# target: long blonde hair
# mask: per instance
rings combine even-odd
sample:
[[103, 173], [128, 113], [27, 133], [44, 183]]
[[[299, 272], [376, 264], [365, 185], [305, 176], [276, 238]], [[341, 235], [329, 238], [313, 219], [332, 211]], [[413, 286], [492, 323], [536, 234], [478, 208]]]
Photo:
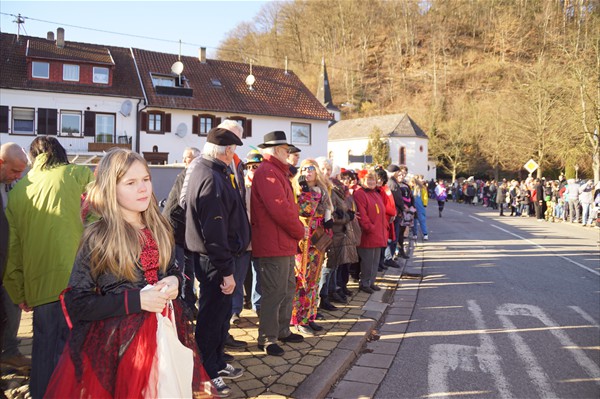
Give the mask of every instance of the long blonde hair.
[[[86, 228], [81, 245], [89, 247], [91, 273], [94, 278], [104, 273], [109, 273], [121, 278], [134, 282], [138, 277], [137, 269], [142, 269], [138, 261], [140, 257], [144, 242], [143, 236], [140, 230], [128, 223], [123, 216], [117, 200], [117, 185], [135, 161], [142, 163], [150, 176], [150, 171], [144, 158], [132, 151], [123, 149], [114, 149], [107, 153], [98, 165], [96, 172], [96, 181], [90, 184], [86, 201], [89, 205], [90, 211], [101, 218]], [[159, 268], [163, 273], [167, 268], [171, 258], [174, 242], [171, 225], [159, 212], [156, 199], [153, 193], [147, 209], [141, 213], [143, 223], [151, 231], [159, 249]]]
[[292, 183], [294, 188], [295, 194], [300, 195], [301, 189], [297, 179], [301, 176], [301, 169], [307, 166], [311, 166], [315, 167], [316, 175], [316, 186], [320, 188], [325, 195], [325, 207], [333, 211], [333, 206], [331, 200], [331, 191], [333, 186], [330, 180], [323, 175], [318, 164], [315, 160], [311, 159], [304, 159], [300, 165], [299, 171], [294, 178]]

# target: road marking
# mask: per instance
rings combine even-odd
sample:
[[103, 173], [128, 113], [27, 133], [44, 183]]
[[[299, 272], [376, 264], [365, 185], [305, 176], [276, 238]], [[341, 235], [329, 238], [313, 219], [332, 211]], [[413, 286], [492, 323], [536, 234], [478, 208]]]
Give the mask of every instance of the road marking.
[[570, 306], [568, 307], [572, 309], [586, 320], [596, 327], [600, 328], [600, 326], [596, 320], [594, 319], [587, 313], [577, 306]]
[[569, 258], [559, 254], [554, 253], [543, 246], [510, 231], [500, 227], [493, 224], [489, 224], [489, 226], [493, 227], [513, 236], [530, 243], [531, 244], [538, 248], [554, 254], [554, 255], [567, 261], [594, 274], [600, 277], [600, 272], [597, 271], [588, 267]]
[[[600, 367], [593, 362], [569, 337], [564, 331], [553, 329], [549, 332], [560, 342], [563, 347], [573, 347], [569, 350], [577, 363], [583, 368], [592, 379], [598, 379], [597, 384], [600, 385]], [[537, 306], [516, 304], [504, 304], [495, 311], [502, 318], [508, 320], [508, 315], [519, 316], [526, 316], [533, 317], [539, 320], [545, 325], [549, 327], [559, 326]]]
[[460, 214], [461, 215], [462, 215], [465, 213], [451, 209], [448, 209], [448, 211]]
[[485, 221], [481, 219], [471, 215], [469, 215], [469, 217], [479, 221], [481, 222]]
[[[428, 370], [428, 394], [424, 397], [446, 397], [455, 396], [461, 393], [449, 392], [448, 375], [451, 371], [460, 370], [470, 372], [477, 372], [475, 365], [477, 363], [477, 369], [490, 375], [494, 378], [494, 383], [502, 398], [507, 399], [513, 398], [509, 384], [502, 372], [500, 364], [501, 360], [490, 336], [484, 332], [478, 335], [481, 343], [479, 347], [454, 344], [438, 344], [430, 346], [430, 356]], [[475, 301], [468, 301], [468, 308], [475, 319], [476, 328], [485, 331], [486, 329], [481, 310]]]
[[[558, 398], [552, 390], [546, 374], [540, 366], [535, 356], [529, 347], [521, 337], [516, 332], [509, 332], [508, 335], [512, 342], [516, 352], [526, 366], [526, 370], [534, 385], [542, 398]], [[496, 313], [500, 319], [504, 327], [504, 328], [513, 330], [517, 327], [509, 320], [508, 315], [515, 315], [512, 311], [511, 305], [503, 305], [497, 308]]]

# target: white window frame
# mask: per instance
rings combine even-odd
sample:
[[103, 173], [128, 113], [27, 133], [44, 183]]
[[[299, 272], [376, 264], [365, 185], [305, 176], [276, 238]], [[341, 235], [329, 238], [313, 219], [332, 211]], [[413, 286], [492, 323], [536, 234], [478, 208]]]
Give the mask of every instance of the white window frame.
[[[82, 136], [82, 116], [81, 112], [77, 111], [61, 111], [60, 116], [60, 129], [59, 134], [62, 136], [67, 136], [78, 137]], [[63, 130], [65, 125], [63, 117], [78, 117], [78, 132], [66, 132]]]
[[[116, 114], [100, 113], [96, 113], [95, 118], [95, 141], [98, 143], [113, 143], [115, 139], [115, 133], [116, 127], [115, 128], [116, 119]], [[108, 118], [112, 118], [112, 124], [110, 132], [102, 132], [100, 128], [104, 125], [99, 122], [100, 118]], [[102, 141], [98, 140], [100, 135], [102, 135]], [[104, 138], [110, 138], [107, 142]]]
[[[152, 80], [154, 88], [155, 87], [159, 86], [168, 87], [176, 87], [176, 85], [175, 78], [166, 76], [160, 76], [152, 75]], [[168, 81], [168, 84], [164, 84], [167, 83]]]
[[[18, 107], [12, 107], [12, 134], [29, 135], [35, 135], [35, 120], [36, 114], [34, 108]], [[17, 130], [15, 123], [16, 120], [23, 121], [31, 121], [31, 129], [25, 130]], [[17, 118], [26, 112], [30, 114], [31, 118]]]
[[[93, 67], [93, 83], [104, 84], [108, 84], [109, 82], [109, 75], [110, 73], [109, 68], [103, 67]], [[105, 75], [100, 71], [106, 71]]]
[[[35, 78], [45, 79], [49, 79], [49, 74], [50, 64], [47, 62], [41, 62], [33, 61], [32, 64], [32, 77]], [[45, 66], [46, 68], [46, 74], [44, 75], [36, 75], [36, 66]]]
[[[80, 69], [79, 65], [71, 64], [63, 64], [63, 80], [66, 81], [73, 81], [78, 82], [80, 79]], [[76, 77], [73, 76], [76, 74]]]
[[154, 132], [152, 133], [162, 132], [162, 126], [164, 121], [163, 118], [164, 114], [159, 112], [149, 112], [148, 115], [148, 132]]

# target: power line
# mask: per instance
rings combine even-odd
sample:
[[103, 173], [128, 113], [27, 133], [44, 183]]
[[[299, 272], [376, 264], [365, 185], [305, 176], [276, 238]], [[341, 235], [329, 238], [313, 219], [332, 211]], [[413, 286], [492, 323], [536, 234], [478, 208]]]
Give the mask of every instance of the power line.
[[[210, 47], [194, 43], [177, 40], [164, 39], [148, 36], [124, 33], [101, 29], [87, 27], [71, 24], [23, 16], [21, 14], [17, 15], [8, 13], [0, 12], [1, 15], [11, 16], [17, 18], [27, 19], [33, 21], [54, 24], [60, 26], [65, 26], [85, 30], [122, 36], [163, 42], [167, 43], [182, 44], [197, 47], [195, 48], [202, 47], [236, 54], [240, 54], [240, 51], [231, 49]], [[319, 63], [311, 62], [288, 58], [288, 61], [300, 64], [318, 66], [322, 65]], [[355, 72], [359, 72], [361, 71], [348, 68], [342, 68], [329, 65], [327, 68]], [[277, 60], [280, 60], [280, 57], [265, 55], [261, 55], [261, 57]], [[248, 55], [245, 53], [241, 53], [242, 56], [249, 59], [254, 57]]]

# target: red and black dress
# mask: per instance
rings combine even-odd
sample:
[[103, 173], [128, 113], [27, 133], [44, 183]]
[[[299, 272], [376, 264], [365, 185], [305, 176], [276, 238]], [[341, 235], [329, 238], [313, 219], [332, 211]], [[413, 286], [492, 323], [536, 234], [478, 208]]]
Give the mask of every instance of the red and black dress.
[[[173, 261], [164, 276], [160, 271], [158, 247], [149, 229], [143, 229], [144, 246], [140, 258], [139, 278], [134, 282], [120, 279], [111, 274], [104, 274], [93, 280], [90, 271], [90, 250], [84, 245], [78, 253], [70, 279], [69, 288], [62, 294], [63, 309], [68, 323], [72, 328], [67, 344], [46, 391], [45, 398], [145, 398], [156, 389], [150, 386], [150, 375], [157, 346], [156, 338], [157, 320], [154, 314], [141, 309], [140, 290], [148, 284], [154, 284], [164, 277], [172, 275], [178, 278], [181, 286], [181, 274]], [[183, 313], [179, 298], [173, 301], [180, 342], [194, 350], [194, 366], [193, 388], [195, 397], [211, 397], [210, 379], [202, 366], [191, 325]]]

